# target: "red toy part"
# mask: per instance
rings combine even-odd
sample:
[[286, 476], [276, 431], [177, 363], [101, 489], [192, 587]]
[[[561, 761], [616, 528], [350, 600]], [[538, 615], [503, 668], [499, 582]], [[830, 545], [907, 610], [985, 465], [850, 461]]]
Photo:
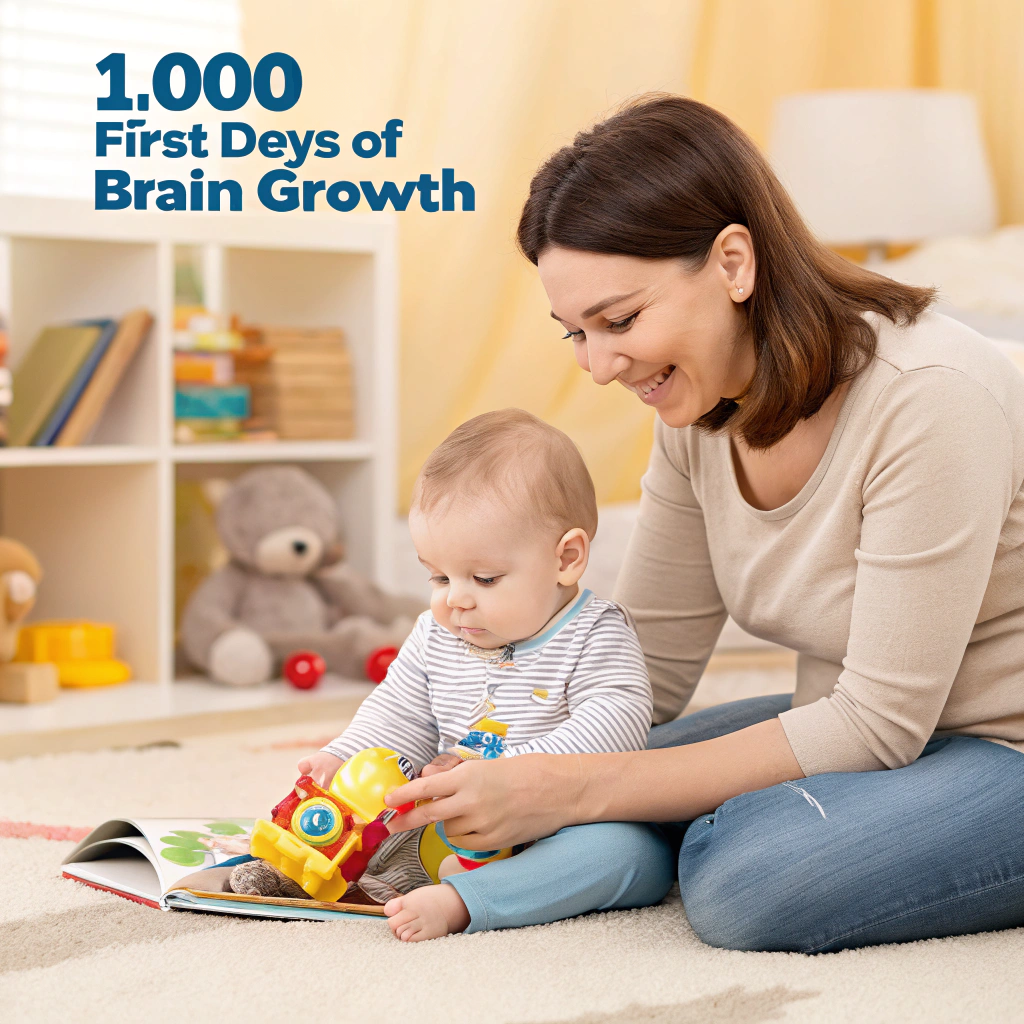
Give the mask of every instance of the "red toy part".
[[326, 665], [323, 659], [313, 651], [299, 651], [290, 655], [285, 662], [283, 668], [283, 675], [293, 687], [300, 689], [311, 689], [317, 685], [326, 670]]
[[378, 648], [371, 652], [366, 661], [364, 669], [365, 675], [372, 683], [379, 684], [385, 679], [389, 666], [398, 657], [398, 648], [391, 646]]
[[330, 859], [336, 855], [354, 831], [360, 832], [360, 849], [353, 851], [341, 867], [342, 876], [348, 882], [357, 881], [379, 847], [390, 834], [381, 817], [364, 825], [357, 823], [350, 808], [320, 786], [309, 776], [304, 775], [297, 780], [291, 792], [274, 807], [271, 813], [273, 823], [283, 830], [296, 835], [294, 812], [305, 802], [315, 798], [334, 808], [341, 819], [341, 832], [333, 843], [317, 847], [320, 853]]

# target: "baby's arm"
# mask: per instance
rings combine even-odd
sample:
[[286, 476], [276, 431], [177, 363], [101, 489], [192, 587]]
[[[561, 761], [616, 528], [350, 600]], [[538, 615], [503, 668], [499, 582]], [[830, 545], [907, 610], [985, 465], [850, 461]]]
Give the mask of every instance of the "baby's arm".
[[570, 718], [545, 736], [508, 749], [510, 755], [530, 753], [588, 753], [645, 750], [653, 712], [652, 691], [642, 651], [635, 632], [619, 608], [609, 607], [603, 611], [586, 636], [583, 649], [567, 689]]
[[318, 781], [315, 771], [329, 772], [328, 782], [342, 762], [360, 750], [372, 747], [388, 747], [409, 758], [418, 771], [436, 755], [439, 742], [437, 724], [431, 707], [424, 653], [431, 616], [425, 612], [418, 620], [412, 633], [402, 646], [385, 679], [364, 701], [345, 731], [320, 751], [299, 761], [299, 771], [307, 764], [315, 770], [308, 772]]

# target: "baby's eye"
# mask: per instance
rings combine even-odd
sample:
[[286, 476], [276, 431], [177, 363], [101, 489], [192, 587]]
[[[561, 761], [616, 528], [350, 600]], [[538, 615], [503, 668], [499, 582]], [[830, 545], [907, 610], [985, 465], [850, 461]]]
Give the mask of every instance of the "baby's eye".
[[430, 577], [429, 582], [436, 585], [447, 585], [449, 581], [448, 577], [439, 575], [435, 575]]
[[490, 586], [497, 582], [500, 577], [497, 576], [491, 577], [474, 576], [474, 580], [478, 583], [484, 586]]

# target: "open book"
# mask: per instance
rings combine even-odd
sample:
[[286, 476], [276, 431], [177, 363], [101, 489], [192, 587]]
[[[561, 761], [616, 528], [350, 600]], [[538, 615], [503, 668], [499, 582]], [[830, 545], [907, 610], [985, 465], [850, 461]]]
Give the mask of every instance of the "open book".
[[113, 819], [97, 827], [65, 858], [63, 876], [156, 908], [197, 910], [260, 917], [315, 920], [350, 918], [370, 919], [383, 916], [382, 906], [355, 890], [346, 902], [328, 903], [311, 900], [239, 895], [227, 890], [226, 878], [231, 869], [227, 862], [247, 853], [254, 819]]

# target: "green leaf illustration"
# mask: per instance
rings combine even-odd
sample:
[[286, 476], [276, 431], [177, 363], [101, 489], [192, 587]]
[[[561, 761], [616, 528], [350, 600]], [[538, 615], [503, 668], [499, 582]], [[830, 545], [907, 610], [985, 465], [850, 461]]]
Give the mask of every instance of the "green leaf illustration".
[[231, 821], [215, 821], [204, 826], [213, 834], [227, 836], [245, 834], [248, 830]]
[[197, 867], [202, 865], [205, 860], [205, 853], [194, 850], [171, 846], [161, 850], [161, 856], [170, 861], [181, 866], [190, 867]]
[[208, 848], [196, 839], [181, 837], [174, 835], [161, 836], [161, 842], [171, 847], [188, 850], [206, 852]]

